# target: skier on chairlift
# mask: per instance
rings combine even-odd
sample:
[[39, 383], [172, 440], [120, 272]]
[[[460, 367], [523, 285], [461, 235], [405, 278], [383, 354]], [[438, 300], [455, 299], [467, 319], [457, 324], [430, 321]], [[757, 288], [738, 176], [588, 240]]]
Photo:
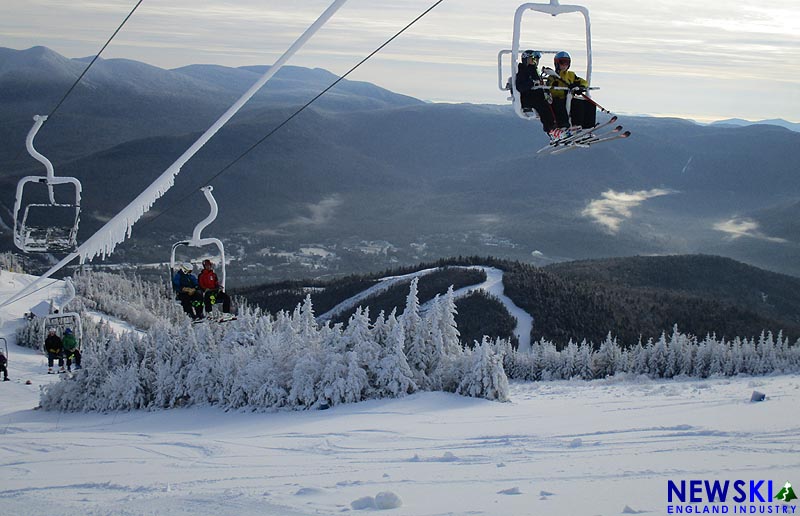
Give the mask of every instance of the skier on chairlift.
[[200, 273], [198, 279], [200, 288], [203, 289], [205, 308], [207, 314], [211, 314], [214, 304], [222, 302], [223, 306], [222, 310], [224, 314], [230, 314], [231, 308], [231, 300], [229, 295], [223, 291], [224, 287], [220, 284], [217, 276], [213, 268], [213, 263], [208, 258], [202, 261], [203, 269]]
[[54, 374], [53, 366], [56, 359], [58, 359], [59, 373], [67, 372], [64, 367], [63, 348], [63, 343], [61, 338], [57, 335], [55, 327], [48, 330], [48, 335], [45, 341], [45, 349], [47, 353], [48, 363], [48, 374]]
[[198, 281], [193, 272], [193, 267], [189, 264], [181, 264], [172, 279], [173, 289], [176, 293], [176, 297], [180, 301], [184, 311], [188, 315], [194, 320], [201, 320], [204, 318], [203, 311], [203, 296], [199, 289]]
[[7, 365], [7, 359], [5, 355], [1, 349], [0, 351], [0, 372], [4, 373], [4, 377], [3, 381], [9, 381]]
[[524, 112], [536, 111], [542, 124], [544, 131], [549, 134], [555, 129], [555, 118], [552, 106], [552, 98], [546, 83], [540, 75], [537, 68], [542, 55], [540, 51], [526, 50], [522, 54], [517, 73], [515, 86], [520, 95], [521, 106]]
[[[552, 88], [553, 107], [558, 128], [556, 138], [562, 138], [570, 135], [570, 120], [573, 127], [577, 128], [592, 129], [596, 123], [596, 108], [594, 104], [579, 97], [585, 94], [588, 87], [588, 81], [578, 76], [573, 72], [569, 70], [571, 63], [571, 56], [565, 51], [556, 52], [554, 59], [555, 73], [549, 73], [548, 85]], [[574, 94], [568, 114], [566, 102], [567, 98], [567, 92], [565, 88], [569, 89]]]
[[81, 359], [80, 344], [78, 341], [71, 328], [65, 328], [64, 335], [62, 340], [64, 356], [66, 360], [66, 369], [68, 373], [71, 369], [73, 362], [76, 370], [81, 369]]

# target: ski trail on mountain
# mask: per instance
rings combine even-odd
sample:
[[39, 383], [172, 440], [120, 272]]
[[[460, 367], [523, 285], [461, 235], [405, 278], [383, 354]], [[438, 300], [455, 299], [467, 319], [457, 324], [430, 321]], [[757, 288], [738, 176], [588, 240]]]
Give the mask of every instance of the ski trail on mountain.
[[[533, 317], [524, 310], [520, 308], [509, 298], [504, 294], [503, 271], [494, 267], [482, 266], [460, 266], [455, 268], [481, 270], [486, 273], [487, 279], [482, 283], [464, 287], [454, 291], [455, 299], [463, 298], [478, 290], [486, 292], [498, 298], [517, 322], [514, 333], [519, 342], [519, 351], [528, 353], [531, 349], [531, 333], [533, 325]], [[318, 322], [323, 323], [330, 320], [337, 315], [361, 305], [368, 306], [368, 304], [361, 304], [368, 298], [381, 294], [398, 283], [427, 275], [441, 268], [431, 268], [404, 275], [380, 278], [378, 283], [356, 295], [341, 302], [327, 312], [317, 317]], [[420, 306], [420, 311], [424, 312], [429, 308], [434, 300], [430, 300]]]
[[[514, 333], [519, 342], [519, 351], [528, 353], [531, 349], [531, 333], [533, 325], [533, 317], [524, 310], [520, 308], [508, 297], [504, 294], [503, 275], [503, 271], [496, 268], [485, 266], [471, 266], [462, 268], [469, 269], [483, 270], [488, 278], [482, 283], [461, 288], [453, 292], [455, 299], [463, 298], [478, 290], [481, 290], [494, 296], [502, 302], [506, 309], [517, 322]], [[427, 310], [432, 302], [432, 299], [421, 306], [421, 311]]]
[[368, 298], [384, 292], [398, 283], [418, 277], [426, 275], [439, 270], [439, 268], [431, 268], [404, 275], [381, 278], [378, 283], [356, 295], [341, 302], [328, 311], [316, 318], [318, 322], [323, 323], [331, 319], [341, 313], [352, 309], [358, 306], [364, 300]]

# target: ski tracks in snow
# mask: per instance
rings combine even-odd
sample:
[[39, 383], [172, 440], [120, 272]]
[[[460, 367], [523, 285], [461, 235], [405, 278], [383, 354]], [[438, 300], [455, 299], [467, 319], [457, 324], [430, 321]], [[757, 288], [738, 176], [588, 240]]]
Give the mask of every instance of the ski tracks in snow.
[[[790, 479], [800, 466], [795, 450], [800, 444], [800, 426], [792, 413], [800, 386], [798, 376], [762, 378], [656, 381], [632, 377], [591, 382], [571, 381], [511, 384], [511, 403], [497, 403], [437, 392], [414, 394], [401, 399], [375, 400], [311, 412], [227, 413], [209, 407], [114, 414], [63, 414], [28, 411], [18, 414], [14, 432], [3, 435], [0, 456], [0, 505], [11, 514], [108, 514], [117, 506], [123, 514], [225, 514], [278, 516], [370, 512], [402, 504], [393, 514], [428, 516], [458, 514], [526, 516], [530, 515], [662, 513], [666, 479], [727, 477]], [[754, 387], [768, 394], [768, 400], [759, 404], [747, 401]], [[7, 415], [7, 402], [0, 401], [0, 415]]]

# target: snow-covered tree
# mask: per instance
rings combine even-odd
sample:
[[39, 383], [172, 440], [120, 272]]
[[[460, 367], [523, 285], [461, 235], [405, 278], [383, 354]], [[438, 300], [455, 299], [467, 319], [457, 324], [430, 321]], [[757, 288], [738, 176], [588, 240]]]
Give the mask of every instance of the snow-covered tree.
[[371, 326], [368, 309], [357, 309], [347, 326], [316, 323], [309, 296], [295, 310], [271, 315], [241, 303], [237, 320], [224, 324], [193, 325], [170, 298], [150, 299], [159, 289], [138, 280], [103, 274], [88, 274], [80, 280], [82, 292], [76, 302], [79, 309], [106, 307], [144, 331], [115, 334], [109, 325], [94, 323], [90, 317], [84, 318], [83, 369], [43, 388], [40, 402], [46, 410], [100, 411], [168, 408], [189, 405], [213, 405], [229, 410], [306, 409], [379, 397], [406, 395], [420, 389], [436, 389], [499, 400], [508, 398], [508, 378], [535, 380], [606, 377], [621, 372], [650, 374], [655, 377], [760, 374], [776, 372], [800, 372], [800, 342], [791, 345], [780, 333], [777, 338], [767, 332], [756, 339], [719, 340], [712, 334], [701, 341], [674, 328], [671, 336], [643, 346], [641, 342], [623, 350], [611, 333], [597, 350], [585, 340], [578, 345], [572, 342], [559, 351], [554, 343], [543, 339], [533, 343], [530, 353], [515, 351], [507, 341], [485, 339], [466, 352], [458, 342], [452, 290], [432, 303], [423, 318], [420, 312], [415, 280], [411, 284], [405, 312], [399, 319], [394, 311], [386, 318], [382, 313]]
[[386, 327], [391, 329], [383, 350], [383, 355], [377, 364], [376, 379], [376, 385], [381, 396], [402, 396], [416, 391], [418, 387], [415, 382], [413, 373], [407, 361], [403, 350], [405, 345], [405, 331], [403, 325], [398, 323], [393, 311], [387, 321]]
[[655, 378], [660, 378], [664, 377], [668, 367], [668, 354], [666, 336], [663, 332], [661, 336], [655, 343], [648, 347], [649, 356], [648, 359], [648, 373]]
[[615, 338], [609, 333], [597, 352], [592, 356], [592, 373], [594, 378], [603, 378], [611, 376], [615, 374], [623, 363], [620, 349]]
[[418, 295], [418, 278], [414, 277], [411, 282], [409, 293], [406, 300], [405, 308], [400, 320], [404, 328], [405, 338], [405, 354], [414, 374], [416, 384], [423, 389], [428, 389], [430, 382], [429, 378], [430, 366], [433, 360], [426, 342], [425, 327], [421, 316]]
[[507, 401], [509, 397], [509, 390], [508, 379], [502, 366], [502, 356], [495, 353], [492, 345], [489, 341], [488, 337], [484, 337], [483, 341], [474, 348], [463, 355], [466, 360], [465, 370], [456, 392], [460, 394], [500, 401]]

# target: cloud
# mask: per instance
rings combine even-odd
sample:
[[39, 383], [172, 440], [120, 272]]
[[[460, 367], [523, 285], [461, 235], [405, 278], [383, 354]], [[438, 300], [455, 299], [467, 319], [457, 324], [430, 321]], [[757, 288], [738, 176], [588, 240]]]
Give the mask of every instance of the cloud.
[[771, 237], [759, 231], [759, 224], [751, 219], [741, 219], [733, 218], [726, 221], [714, 224], [713, 229], [726, 233], [731, 241], [742, 237], [746, 237], [778, 243], [787, 243], [786, 239], [775, 237]]
[[633, 216], [632, 210], [648, 199], [671, 194], [677, 192], [667, 189], [652, 189], [633, 192], [620, 192], [609, 190], [603, 193], [600, 199], [592, 200], [582, 212], [583, 216], [591, 218], [606, 229], [610, 233], [618, 233], [621, 223]]
[[299, 216], [281, 225], [282, 227], [289, 226], [319, 226], [328, 223], [334, 215], [337, 208], [344, 203], [338, 195], [333, 195], [322, 200], [318, 203], [314, 204], [307, 204], [306, 206], [310, 213], [308, 216]]

